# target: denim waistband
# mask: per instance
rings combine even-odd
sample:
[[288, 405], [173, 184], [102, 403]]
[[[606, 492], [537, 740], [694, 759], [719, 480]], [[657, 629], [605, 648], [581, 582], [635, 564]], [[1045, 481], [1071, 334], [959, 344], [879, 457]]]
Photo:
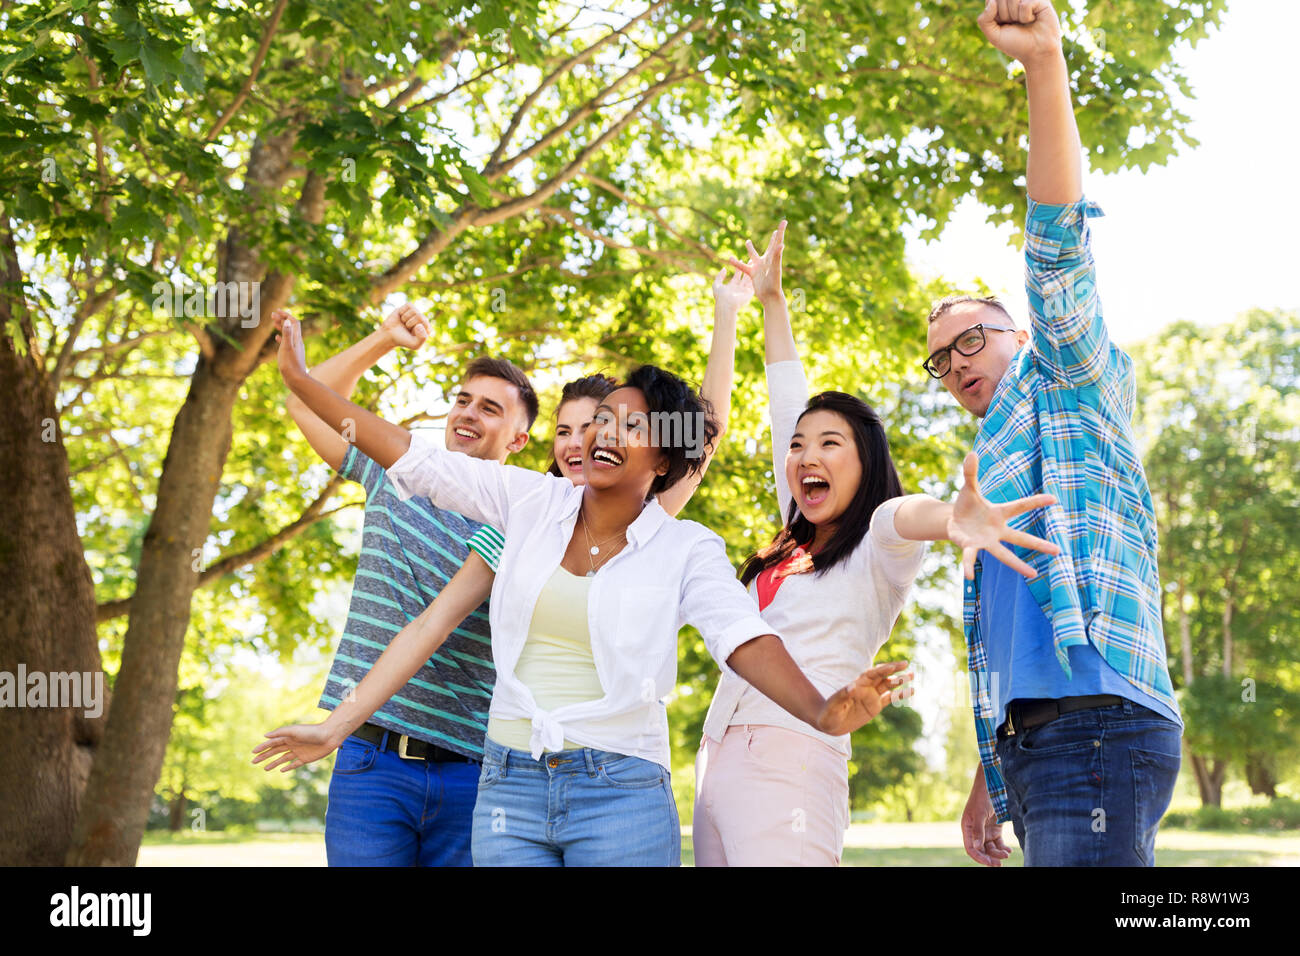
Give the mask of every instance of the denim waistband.
[[489, 738], [485, 738], [483, 764], [490, 767], [501, 766], [507, 770], [552, 775], [563, 773], [582, 772], [595, 776], [601, 764], [618, 760], [638, 760], [645, 759], [624, 754], [588, 748], [583, 748], [544, 753], [540, 759], [534, 760], [530, 753], [506, 747]]

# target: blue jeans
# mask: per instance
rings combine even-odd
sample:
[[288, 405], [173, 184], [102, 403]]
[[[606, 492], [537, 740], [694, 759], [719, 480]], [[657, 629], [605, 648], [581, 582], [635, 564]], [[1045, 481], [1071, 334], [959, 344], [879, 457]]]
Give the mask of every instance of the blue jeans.
[[480, 766], [469, 762], [431, 762], [407, 759], [350, 735], [338, 751], [329, 786], [325, 838], [329, 866], [471, 866], [470, 841], [473, 809]]
[[1157, 827], [1170, 801], [1181, 760], [1181, 730], [1177, 724], [1132, 701], [1119, 704], [1076, 712], [1010, 737], [999, 727], [996, 749], [1002, 765], [1014, 831], [1024, 853], [1025, 866], [1153, 866]]
[[541, 760], [534, 760], [529, 753], [507, 748], [487, 738], [473, 821], [473, 857], [475, 866], [680, 866], [681, 836], [669, 772], [656, 763], [636, 757], [585, 748], [545, 754]]

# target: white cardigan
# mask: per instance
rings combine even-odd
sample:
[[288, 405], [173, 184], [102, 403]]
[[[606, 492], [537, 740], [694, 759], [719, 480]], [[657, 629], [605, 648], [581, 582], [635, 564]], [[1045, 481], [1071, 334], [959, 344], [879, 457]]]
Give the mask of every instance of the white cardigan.
[[[851, 555], [821, 575], [811, 572], [784, 577], [773, 599], [761, 614], [771, 630], [781, 635], [789, 653], [824, 697], [829, 695], [862, 674], [886, 640], [902, 608], [925, 553], [926, 542], [906, 540], [895, 531], [893, 516], [905, 496], [882, 503], [872, 516], [869, 531]], [[723, 673], [704, 724], [704, 734], [720, 742], [728, 726], [744, 724], [774, 725], [814, 736], [848, 757], [851, 753], [850, 737], [824, 735], [779, 707], [734, 673]], [[783, 519], [792, 498], [786, 479], [785, 458], [800, 415], [807, 405], [808, 389], [800, 362], [793, 360], [767, 365], [772, 432], [773, 467]], [[756, 581], [750, 583], [751, 598], [757, 608]]]
[[[727, 558], [722, 539], [703, 525], [669, 517], [656, 500], [649, 502], [627, 531], [628, 546], [604, 563], [592, 580], [587, 613], [593, 656], [605, 697], [544, 712], [514, 673], [540, 591], [562, 560], [576, 523], [583, 490], [566, 479], [466, 456], [413, 437], [410, 449], [387, 473], [401, 498], [424, 494], [438, 506], [494, 526], [504, 534], [504, 546], [489, 605], [493, 658], [498, 672], [489, 716], [504, 720], [522, 718], [532, 720], [531, 752], [535, 760], [546, 750], [560, 750], [566, 738], [582, 746], [634, 756], [671, 768], [666, 711], [662, 701], [676, 686], [678, 630], [686, 623], [697, 627], [724, 673], [732, 673], [725, 662], [735, 649], [751, 639], [776, 632], [759, 615]], [[609, 718], [634, 713], [639, 734], [620, 729]]]

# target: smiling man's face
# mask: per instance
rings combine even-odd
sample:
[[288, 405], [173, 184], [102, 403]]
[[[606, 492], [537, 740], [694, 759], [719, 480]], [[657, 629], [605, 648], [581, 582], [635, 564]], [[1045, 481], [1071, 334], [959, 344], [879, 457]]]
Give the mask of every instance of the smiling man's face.
[[517, 386], [496, 376], [478, 375], [467, 379], [462, 385], [447, 416], [445, 443], [449, 450], [488, 460], [504, 461], [508, 455], [521, 449], [527, 441], [527, 418]]
[[962, 302], [951, 307], [929, 325], [927, 340], [929, 352], [948, 346], [964, 332], [976, 325], [983, 324], [985, 331], [985, 346], [974, 355], [967, 356], [954, 349], [950, 353], [950, 368], [940, 381], [965, 409], [981, 419], [986, 414], [997, 385], [1006, 373], [1017, 351], [1028, 341], [1029, 333], [1015, 328], [1011, 320], [995, 306], [978, 302]]

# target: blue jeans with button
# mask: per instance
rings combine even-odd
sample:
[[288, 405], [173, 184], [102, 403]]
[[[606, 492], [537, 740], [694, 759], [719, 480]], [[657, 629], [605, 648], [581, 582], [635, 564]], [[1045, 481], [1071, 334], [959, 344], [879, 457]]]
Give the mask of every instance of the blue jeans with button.
[[487, 737], [473, 820], [472, 852], [475, 866], [680, 866], [681, 840], [679, 822], [668, 771], [654, 762], [631, 756], [586, 748], [547, 753], [535, 761], [529, 753], [507, 748]]
[[381, 750], [374, 744], [350, 735], [338, 751], [329, 786], [325, 838], [329, 866], [471, 866], [470, 841], [473, 809], [480, 766], [468, 761], [431, 762], [403, 758], [391, 750]]
[[1120, 704], [1068, 713], [1048, 723], [1008, 736], [1004, 725], [998, 729], [996, 749], [1006, 784], [1010, 816], [1027, 866], [1154, 866], [1157, 827], [1170, 801], [1181, 761], [1181, 729], [1176, 723], [1130, 700]]

